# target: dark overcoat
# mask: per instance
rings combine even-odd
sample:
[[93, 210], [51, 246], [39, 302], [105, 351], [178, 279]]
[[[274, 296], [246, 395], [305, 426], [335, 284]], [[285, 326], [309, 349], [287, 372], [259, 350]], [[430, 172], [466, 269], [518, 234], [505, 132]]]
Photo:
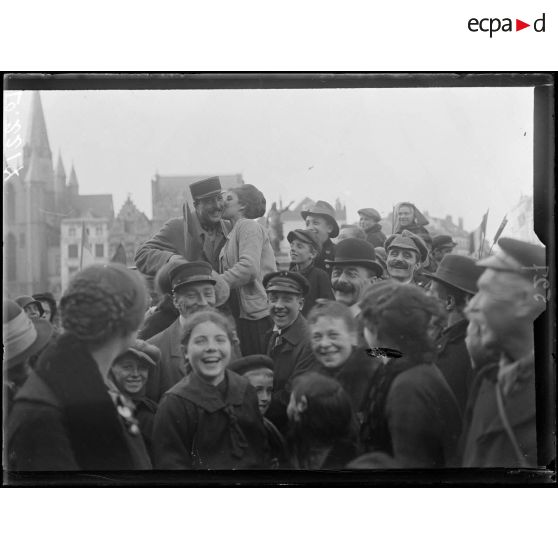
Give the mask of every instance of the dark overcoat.
[[365, 230], [366, 240], [375, 247], [383, 247], [386, 240], [386, 236], [382, 230], [381, 224], [378, 223], [372, 226]]
[[329, 237], [324, 243], [320, 252], [314, 261], [314, 266], [325, 271], [331, 279], [332, 268], [333, 270], [333, 265], [324, 261], [326, 260], [333, 261], [335, 257], [335, 245]]
[[[432, 468], [453, 465], [457, 450], [462, 423], [457, 401], [439, 369], [433, 364], [427, 363], [415, 364], [404, 358], [391, 360], [382, 370], [372, 392], [370, 413], [365, 420], [367, 437], [364, 441], [367, 451], [378, 451], [390, 454], [403, 468]], [[387, 385], [387, 393], [382, 397], [382, 385]]]
[[441, 371], [449, 386], [452, 390], [455, 396], [462, 414], [464, 413], [470, 389], [473, 381], [474, 375], [470, 357], [465, 342], [468, 320], [460, 320], [460, 321], [445, 329], [441, 334], [436, 343], [436, 347], [437, 354], [436, 365]]
[[329, 275], [324, 270], [319, 268], [313, 264], [306, 269], [301, 271], [296, 270], [296, 266], [291, 266], [291, 270], [296, 271], [305, 277], [309, 284], [309, 289], [304, 298], [304, 303], [302, 311], [303, 316], [307, 317], [310, 311], [313, 307], [317, 299], [322, 299], [335, 300]]
[[463, 467], [498, 467], [515, 468], [523, 466], [537, 467], [536, 400], [534, 363], [530, 362], [522, 379], [507, 395], [502, 397], [508, 423], [525, 462], [521, 463], [499, 412], [496, 396], [498, 364], [488, 365], [479, 372], [472, 387], [465, 417]]
[[187, 375], [185, 356], [181, 345], [182, 329], [180, 322], [180, 318], [177, 318], [168, 328], [146, 341], [160, 349], [161, 356], [157, 366], [153, 370], [148, 379], [146, 387], [146, 395], [155, 402], [159, 402], [163, 394]]
[[184, 469], [243, 469], [264, 468], [269, 466], [267, 434], [259, 408], [255, 390], [247, 380], [228, 369], [225, 374], [226, 386], [213, 386], [203, 381], [195, 372], [183, 379], [164, 395], [156, 414], [153, 437], [155, 468], [163, 470]]
[[286, 409], [289, 401], [292, 381], [297, 376], [316, 368], [317, 364], [311, 348], [309, 329], [305, 318], [300, 313], [294, 323], [281, 334], [282, 341], [278, 346], [274, 346], [273, 339], [273, 329], [266, 333], [267, 354], [274, 362], [274, 390], [272, 402], [266, 416], [285, 434], [287, 423]]

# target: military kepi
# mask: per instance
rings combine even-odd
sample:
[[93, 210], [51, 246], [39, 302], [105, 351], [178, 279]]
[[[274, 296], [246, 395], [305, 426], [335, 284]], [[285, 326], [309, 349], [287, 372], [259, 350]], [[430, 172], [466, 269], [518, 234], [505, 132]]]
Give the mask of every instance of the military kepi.
[[296, 272], [286, 271], [280, 271], [267, 274], [263, 279], [263, 285], [267, 293], [268, 292], [283, 292], [301, 295], [306, 295], [309, 289], [309, 284], [305, 277]]
[[498, 245], [501, 251], [482, 260], [476, 264], [482, 267], [502, 271], [514, 272], [526, 276], [536, 276], [545, 274], [547, 270], [546, 265], [546, 258], [544, 246], [539, 246], [519, 240], [508, 238], [502, 238], [498, 241]]
[[200, 282], [209, 282], [214, 285], [217, 281], [211, 276], [212, 269], [209, 263], [201, 261], [194, 262], [185, 262], [171, 269], [169, 272], [170, 281], [173, 292], [180, 287], [188, 284]]
[[222, 194], [222, 188], [220, 180], [218, 176], [215, 176], [195, 182], [190, 185], [190, 191], [194, 201], [214, 197]]

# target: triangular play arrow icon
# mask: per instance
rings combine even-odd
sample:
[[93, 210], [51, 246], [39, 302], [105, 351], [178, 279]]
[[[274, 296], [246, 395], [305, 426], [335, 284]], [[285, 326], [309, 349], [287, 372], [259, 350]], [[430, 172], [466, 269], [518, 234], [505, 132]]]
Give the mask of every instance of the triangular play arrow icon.
[[530, 24], [523, 22], [522, 20], [516, 19], [516, 31], [519, 31], [528, 27], [530, 27]]

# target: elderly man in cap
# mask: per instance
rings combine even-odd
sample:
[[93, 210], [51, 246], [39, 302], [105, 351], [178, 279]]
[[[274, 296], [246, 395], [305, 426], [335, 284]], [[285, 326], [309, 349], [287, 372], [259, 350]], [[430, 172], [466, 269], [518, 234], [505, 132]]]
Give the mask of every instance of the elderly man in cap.
[[378, 211], [372, 208], [362, 208], [357, 211], [360, 218], [359, 224], [361, 229], [365, 232], [367, 241], [375, 247], [383, 247], [386, 239], [386, 237], [382, 230], [380, 222], [381, 221], [381, 217]]
[[478, 292], [469, 303], [467, 310], [473, 321], [475, 313], [481, 313], [486, 326], [483, 330], [484, 345], [499, 348], [501, 360], [495, 365], [487, 365], [478, 373], [473, 386], [465, 419], [463, 467], [534, 467], [538, 466], [537, 449], [534, 342], [533, 322], [546, 309], [547, 267], [544, 247], [509, 238], [501, 238], [498, 243], [501, 251], [477, 263], [485, 270], [478, 280]]
[[316, 267], [324, 270], [331, 276], [332, 267], [325, 260], [333, 260], [335, 255], [335, 246], [331, 239], [336, 238], [339, 234], [339, 226], [335, 218], [335, 210], [330, 204], [319, 199], [315, 204], [306, 210], [302, 211], [301, 215], [306, 224], [306, 228], [315, 231], [321, 244], [321, 250], [315, 260], [314, 264]]
[[478, 290], [476, 283], [483, 271], [473, 259], [465, 256], [448, 254], [443, 259], [435, 274], [425, 273], [431, 280], [429, 292], [440, 301], [447, 313], [447, 321], [446, 326], [441, 332], [436, 340], [437, 364], [454, 394], [461, 412], [464, 412], [473, 377], [473, 369], [465, 341], [469, 321], [464, 313], [466, 305]]
[[402, 283], [409, 283], [414, 282], [415, 274], [419, 272], [421, 268], [421, 264], [426, 261], [428, 254], [428, 250], [426, 245], [420, 237], [407, 230], [403, 230], [402, 234], [394, 234], [387, 238], [385, 245], [386, 255], [386, 265], [388, 274], [390, 278]]
[[364, 240], [351, 238], [338, 242], [335, 259], [326, 261], [333, 266], [331, 281], [335, 299], [349, 308], [354, 318], [360, 314], [359, 300], [366, 287], [380, 279], [384, 270], [376, 259], [374, 247]]
[[[164, 393], [187, 375], [187, 367], [181, 343], [182, 333], [182, 327], [186, 319], [196, 311], [222, 306], [228, 298], [229, 288], [225, 281], [219, 276], [212, 273], [211, 266], [206, 262], [201, 261], [189, 262], [185, 260], [174, 260], [163, 266], [158, 275], [158, 283], [169, 289], [174, 305], [179, 313], [178, 317], [168, 328], [148, 339], [148, 343], [156, 346], [161, 351], [161, 358], [158, 368], [149, 378], [146, 389], [146, 395], [157, 403]], [[237, 356], [240, 356], [237, 346]]]
[[292, 380], [297, 376], [312, 369], [316, 363], [310, 343], [308, 325], [301, 312], [304, 305], [304, 298], [308, 291], [309, 287], [307, 280], [299, 273], [287, 271], [269, 273], [264, 277], [263, 284], [267, 292], [271, 318], [273, 319], [274, 326], [267, 336], [267, 355], [274, 361], [274, 390], [273, 399], [267, 415], [277, 428], [284, 433], [288, 424], [286, 410], [289, 400]]
[[222, 219], [224, 208], [223, 193], [219, 177], [212, 177], [191, 184], [190, 189], [194, 203], [195, 213], [189, 217], [190, 221], [186, 224], [184, 218], [176, 218], [169, 220], [157, 234], [138, 248], [135, 257], [135, 262], [139, 271], [152, 278], [162, 266], [172, 259], [187, 257], [189, 253], [200, 254], [194, 259], [201, 259], [209, 263], [215, 271], [219, 271], [219, 254], [232, 227], [230, 223]]

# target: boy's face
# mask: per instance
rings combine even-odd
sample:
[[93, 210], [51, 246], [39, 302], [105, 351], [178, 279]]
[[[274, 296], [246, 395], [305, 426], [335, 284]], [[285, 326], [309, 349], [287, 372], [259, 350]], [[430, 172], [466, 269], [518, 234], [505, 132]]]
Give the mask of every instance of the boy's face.
[[262, 416], [266, 413], [271, 403], [273, 391], [273, 376], [269, 371], [261, 370], [255, 370], [244, 374], [246, 378], [255, 389], [257, 394], [259, 410]]
[[316, 232], [320, 241], [322, 244], [329, 238], [329, 234], [333, 231], [333, 227], [326, 218], [316, 215], [307, 215], [306, 221], [305, 219], [306, 229], [312, 230]]
[[290, 244], [290, 255], [292, 263], [301, 264], [305, 264], [311, 261], [314, 256], [314, 252], [309, 244], [298, 240], [293, 240]]
[[318, 361], [326, 368], [337, 368], [341, 366], [348, 360], [357, 341], [354, 332], [350, 332], [345, 322], [342, 318], [337, 318], [320, 316], [315, 323], [310, 324], [310, 334], [313, 351]]
[[293, 293], [276, 291], [272, 291], [268, 293], [268, 303], [270, 311], [270, 314], [276, 326], [281, 329], [290, 326], [297, 318], [304, 304], [304, 300], [302, 296]]
[[148, 367], [146, 363], [136, 357], [128, 355], [124, 355], [113, 363], [111, 369], [114, 380], [117, 386], [125, 395], [134, 396], [140, 394], [144, 388], [148, 378]]

